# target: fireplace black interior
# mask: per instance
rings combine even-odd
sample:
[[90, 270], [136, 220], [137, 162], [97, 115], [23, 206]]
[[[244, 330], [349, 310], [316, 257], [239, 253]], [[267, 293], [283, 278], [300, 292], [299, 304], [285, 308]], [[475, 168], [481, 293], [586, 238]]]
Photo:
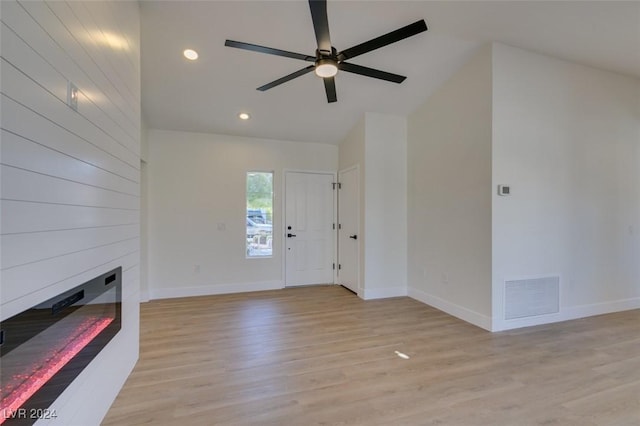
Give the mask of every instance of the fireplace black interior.
[[5, 320], [0, 323], [0, 424], [13, 425], [31, 425], [40, 418], [56, 416], [55, 410], [49, 408], [51, 404], [117, 333], [121, 327], [122, 268], [119, 267]]

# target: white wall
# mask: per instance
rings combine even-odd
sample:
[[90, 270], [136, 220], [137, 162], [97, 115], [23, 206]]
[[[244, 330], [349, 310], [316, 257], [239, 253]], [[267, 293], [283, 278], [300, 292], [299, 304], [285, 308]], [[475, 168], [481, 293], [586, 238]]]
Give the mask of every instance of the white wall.
[[[640, 84], [638, 80], [498, 44], [494, 46], [493, 67], [493, 184], [511, 184], [512, 195], [508, 197], [493, 196], [493, 313], [495, 330], [597, 314], [640, 306]], [[560, 314], [532, 318], [525, 321], [504, 321], [503, 287], [505, 279], [558, 274], [561, 278]]]
[[[339, 145], [339, 170], [344, 170], [357, 165], [361, 166], [361, 169], [364, 169], [365, 155], [365, 116], [359, 120], [349, 132], [343, 141]], [[364, 178], [364, 174], [360, 177]]]
[[[634, 79], [502, 45], [487, 46], [410, 116], [408, 133], [409, 185], [408, 212], [409, 244], [409, 295], [480, 326], [494, 331], [640, 307], [640, 134], [640, 81]], [[558, 275], [561, 279], [560, 313], [504, 321], [504, 281], [508, 280]], [[510, 184], [512, 196], [497, 196], [497, 184]]]
[[148, 129], [143, 120], [141, 123], [141, 150], [140, 154], [141, 158], [140, 165], [140, 236], [141, 240], [140, 247], [140, 301], [145, 302], [149, 301], [148, 254], [148, 218], [149, 214], [148, 203], [148, 174], [147, 170], [148, 158]]
[[407, 198], [406, 194], [407, 182], [407, 118], [377, 113], [366, 113], [365, 117], [364, 172], [364, 208], [360, 208], [364, 215], [364, 230], [362, 242], [365, 254], [364, 291], [363, 295], [364, 299], [400, 296], [407, 295]]
[[359, 238], [360, 268], [358, 288], [359, 297], [367, 299], [402, 296], [407, 294], [406, 273], [407, 229], [406, 169], [407, 157], [406, 118], [378, 113], [366, 113], [351, 130], [339, 146], [339, 170], [345, 170], [357, 165], [359, 169], [360, 199]]
[[367, 165], [365, 162], [365, 116], [358, 121], [339, 145], [339, 171], [343, 171], [358, 165], [359, 174], [358, 178], [359, 188], [359, 224], [358, 237], [359, 253], [358, 294], [360, 297], [364, 297], [365, 259], [365, 250], [364, 243], [367, 237], [365, 233], [365, 211], [363, 206], [365, 205], [365, 190], [366, 186], [365, 175]]
[[[4, 319], [118, 266], [123, 268], [123, 329], [52, 405], [58, 414], [51, 424], [72, 425], [99, 424], [138, 357], [139, 231], [140, 70], [139, 55], [139, 5], [134, 2], [26, 2], [2, 1], [0, 6], [1, 28], [1, 161], [1, 318]], [[80, 91], [78, 112], [66, 106], [67, 81], [72, 81]]]
[[409, 116], [408, 123], [408, 286], [410, 296], [486, 329], [491, 328], [491, 89], [491, 47], [486, 46], [442, 86], [420, 107]]
[[[151, 298], [158, 298], [247, 291], [280, 288], [284, 285], [282, 250], [283, 244], [282, 211], [283, 193], [283, 173], [285, 169], [335, 172], [338, 165], [338, 148], [332, 145], [277, 141], [220, 135], [165, 131], [150, 129], [148, 173], [149, 181], [149, 286]], [[246, 193], [246, 173], [251, 170], [274, 171], [274, 257], [247, 259], [245, 243]]]

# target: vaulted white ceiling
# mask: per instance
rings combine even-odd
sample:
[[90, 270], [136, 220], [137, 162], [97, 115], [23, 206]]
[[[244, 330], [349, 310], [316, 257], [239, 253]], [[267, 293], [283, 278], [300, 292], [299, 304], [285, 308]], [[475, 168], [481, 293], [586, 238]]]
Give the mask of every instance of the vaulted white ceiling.
[[[352, 59], [353, 63], [408, 76], [400, 85], [344, 72], [336, 76], [338, 103], [327, 104], [322, 80], [311, 73], [264, 92], [256, 91], [257, 87], [305, 67], [307, 62], [226, 47], [224, 41], [230, 39], [313, 55], [316, 45], [308, 3], [302, 0], [290, 1], [141, 1], [142, 25], [142, 84], [143, 116], [149, 128], [238, 135], [284, 140], [337, 144], [366, 111], [406, 115], [418, 106], [484, 43], [495, 41], [640, 78], [640, 2], [564, 2], [518, 1], [508, 2], [328, 1], [328, 14], [332, 43], [339, 51], [424, 18], [430, 31]], [[198, 50], [200, 57], [195, 63], [185, 60], [181, 52], [187, 48]], [[250, 112], [252, 119], [245, 122], [236, 117], [240, 111]]]

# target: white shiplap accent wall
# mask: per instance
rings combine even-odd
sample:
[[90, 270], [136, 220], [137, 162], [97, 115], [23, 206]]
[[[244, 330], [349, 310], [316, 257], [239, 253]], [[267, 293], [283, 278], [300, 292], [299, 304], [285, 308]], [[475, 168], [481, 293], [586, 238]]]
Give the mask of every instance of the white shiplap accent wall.
[[[96, 359], [53, 404], [58, 416], [51, 424], [78, 425], [99, 424], [138, 357], [138, 323], [140, 220], [140, 94], [139, 10], [137, 2], [4, 1], [0, 2], [1, 45], [0, 216], [0, 318], [4, 319], [117, 266], [123, 267], [123, 329]], [[79, 88], [78, 112], [66, 106], [68, 81]]]

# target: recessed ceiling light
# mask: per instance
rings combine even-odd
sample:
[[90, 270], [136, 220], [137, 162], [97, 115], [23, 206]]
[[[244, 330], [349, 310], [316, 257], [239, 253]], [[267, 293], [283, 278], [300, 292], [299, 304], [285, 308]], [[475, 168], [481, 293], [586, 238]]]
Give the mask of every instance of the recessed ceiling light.
[[242, 112], [244, 113], [239, 113], [238, 116], [241, 120], [246, 120], [250, 119], [250, 115], [247, 113]]
[[187, 49], [183, 51], [183, 55], [186, 56], [184, 57], [190, 60], [195, 60], [198, 58], [198, 54], [195, 50], [189, 49]]

